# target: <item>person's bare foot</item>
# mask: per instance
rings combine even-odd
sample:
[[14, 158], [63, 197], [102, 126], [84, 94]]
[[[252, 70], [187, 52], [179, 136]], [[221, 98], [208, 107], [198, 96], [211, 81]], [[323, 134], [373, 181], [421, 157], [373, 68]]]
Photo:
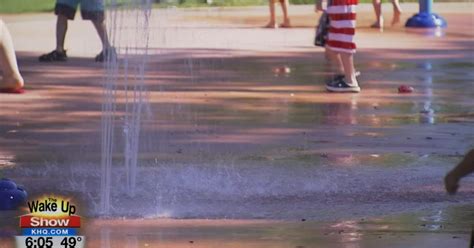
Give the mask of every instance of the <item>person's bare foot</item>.
[[449, 194], [454, 194], [456, 193], [459, 186], [458, 183], [459, 179], [452, 173], [448, 173], [444, 179], [445, 186], [446, 190]]
[[24, 79], [20, 76], [4, 76], [0, 82], [0, 89], [5, 90], [11, 90], [22, 89], [24, 86]]
[[278, 25], [274, 22], [269, 22], [268, 24], [263, 27], [265, 28], [269, 28], [274, 29], [278, 28]]
[[291, 28], [292, 27], [291, 24], [289, 20], [285, 20], [281, 25], [280, 23], [280, 27], [283, 28]]
[[383, 17], [380, 17], [378, 21], [375, 22], [369, 27], [378, 29], [380, 30], [383, 30], [384, 22]]
[[400, 23], [401, 17], [402, 12], [398, 11], [395, 11], [393, 15], [393, 17], [391, 25], [393, 26], [399, 23]]

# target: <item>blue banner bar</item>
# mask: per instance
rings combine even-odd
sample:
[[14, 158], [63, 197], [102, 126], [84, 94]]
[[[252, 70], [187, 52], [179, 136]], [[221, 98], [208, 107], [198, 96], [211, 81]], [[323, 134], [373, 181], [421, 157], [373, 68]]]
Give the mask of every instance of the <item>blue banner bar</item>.
[[22, 231], [22, 235], [27, 236], [67, 236], [76, 235], [77, 231], [76, 228], [23, 228]]

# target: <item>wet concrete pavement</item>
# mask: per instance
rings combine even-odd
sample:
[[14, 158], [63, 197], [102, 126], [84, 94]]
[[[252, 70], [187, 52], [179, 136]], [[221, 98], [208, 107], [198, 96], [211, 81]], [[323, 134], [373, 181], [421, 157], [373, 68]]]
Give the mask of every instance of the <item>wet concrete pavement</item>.
[[[302, 219], [298, 221], [230, 220], [175, 220], [171, 219], [151, 220], [86, 220], [81, 235], [85, 236], [88, 247], [116, 248], [157, 247], [215, 248], [222, 247], [229, 248], [240, 247], [261, 248], [265, 247], [292, 248], [339, 247], [343, 248], [372, 247], [388, 247], [392, 248], [411, 247], [467, 247], [470, 239], [469, 227], [473, 224], [467, 220], [465, 215], [472, 217], [472, 208], [464, 206], [449, 208], [443, 211], [428, 211], [378, 218], [346, 220], [327, 222], [316, 222]], [[12, 240], [0, 237], [0, 248], [13, 247]], [[8, 229], [2, 228], [3, 234], [20, 232], [14, 228]]]
[[[157, 246], [167, 241], [166, 247], [214, 247], [230, 239], [229, 247], [318, 247], [319, 242], [335, 247], [378, 247], [381, 239], [390, 247], [455, 247], [467, 244], [472, 216], [471, 207], [455, 208], [456, 205], [472, 204], [474, 197], [472, 177], [464, 180], [459, 196], [450, 197], [444, 193], [441, 178], [473, 144], [474, 46], [472, 3], [435, 4], [435, 9], [448, 20], [449, 27], [442, 35], [409, 31], [401, 27], [388, 28], [382, 33], [368, 28], [373, 14], [369, 5], [362, 5], [359, 14], [357, 69], [361, 71], [361, 94], [330, 94], [324, 91], [325, 78], [328, 74], [322, 49], [312, 46], [313, 28], [317, 16], [305, 7], [295, 7], [295, 28], [272, 30], [256, 28], [265, 24], [266, 8], [249, 8], [229, 10], [160, 10], [153, 13], [150, 59], [146, 81], [149, 92], [149, 103], [142, 130], [140, 159], [142, 178], [140, 199], [146, 202], [137, 207], [120, 201], [122, 192], [117, 188], [115, 216], [191, 218], [269, 219], [286, 220], [275, 225], [264, 221], [262, 231], [255, 234], [252, 223], [216, 234], [215, 230], [231, 225], [217, 220], [209, 230], [187, 222], [169, 221], [177, 228], [170, 231], [154, 221], [133, 221], [121, 223], [128, 236], [124, 236], [107, 221], [89, 225], [92, 230], [101, 229], [100, 235], [90, 234], [95, 247], [116, 247], [117, 236], [126, 237], [129, 247]], [[54, 16], [49, 14], [5, 16], [19, 51], [19, 62], [27, 84], [27, 93], [23, 95], [1, 95], [0, 100], [0, 173], [24, 184], [33, 196], [61, 189], [61, 193], [74, 195], [87, 203], [87, 215], [94, 216], [99, 171], [103, 67], [90, 59], [101, 49], [89, 22], [72, 22], [68, 42], [71, 58], [67, 63], [40, 64], [36, 56], [53, 48]], [[429, 230], [420, 219], [440, 212], [449, 214], [440, 221], [450, 228]], [[351, 222], [359, 231], [346, 237], [332, 225]], [[413, 94], [398, 94], [397, 89], [402, 83], [416, 88]], [[291, 73], [274, 74], [274, 68], [284, 66], [290, 67]], [[416, 8], [412, 5], [404, 5], [406, 19]], [[150, 222], [151, 237], [144, 234], [142, 224]], [[116, 169], [116, 184], [120, 183], [121, 166]], [[397, 216], [393, 222], [376, 222]], [[190, 236], [196, 240], [194, 244], [187, 243]], [[179, 234], [185, 228], [190, 227], [189, 233]], [[120, 161], [122, 155], [118, 151], [115, 160]], [[309, 223], [294, 223], [303, 218]], [[123, 108], [122, 100], [118, 105], [119, 113]], [[284, 236], [287, 231], [295, 235]]]

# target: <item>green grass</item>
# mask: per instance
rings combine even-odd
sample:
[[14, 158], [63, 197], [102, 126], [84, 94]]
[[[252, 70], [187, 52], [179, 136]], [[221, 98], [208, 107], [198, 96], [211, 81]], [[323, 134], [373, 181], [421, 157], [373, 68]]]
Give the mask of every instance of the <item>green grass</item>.
[[[217, 7], [243, 6], [268, 5], [268, 0], [212, 0], [212, 4], [207, 4], [205, 0], [162, 0], [159, 4], [157, 0], [154, 6], [159, 8], [162, 7], [176, 6], [181, 7], [210, 7], [208, 6]], [[310, 5], [315, 4], [315, 0], [290, 0], [290, 5], [298, 5], [303, 4]], [[473, 1], [471, 0], [442, 0], [437, 2], [462, 1]], [[359, 3], [372, 3], [372, 0], [359, 0]], [[415, 2], [419, 0], [400, 0], [400, 2]], [[383, 2], [390, 2], [387, 0]]]
[[[240, 6], [268, 5], [268, 0], [212, 0], [213, 4], [208, 5], [205, 0], [155, 0], [155, 7], [165, 7], [169, 6], [188, 7], [207, 7], [212, 6], [217, 7]], [[20, 13], [53, 11], [55, 3], [55, 0], [0, 0], [0, 13]], [[290, 0], [291, 4], [314, 4], [315, 0]], [[114, 1], [120, 3], [132, 0], [105, 0], [106, 4]], [[370, 2], [373, 0], [361, 0], [361, 2]]]
[[[172, 5], [182, 7], [199, 7], [210, 6], [219, 7], [240, 6], [249, 6], [264, 5], [268, 5], [268, 0], [212, 0], [212, 4], [207, 4], [205, 0], [162, 0], [161, 3], [157, 4], [159, 7], [168, 6]], [[290, 0], [290, 4], [314, 4], [316, 0]]]
[[55, 0], [0, 0], [0, 13], [16, 13], [37, 12], [41, 12], [50, 11], [54, 10]]
[[216, 7], [220, 7], [241, 6], [249, 6], [262, 5], [267, 4], [267, 0], [212, 0], [212, 4], [207, 4], [205, 0], [162, 0], [161, 3], [157, 3], [153, 6], [160, 7], [176, 6], [181, 7], [207, 7], [211, 6]]
[[[268, 0], [213, 0], [212, 4], [208, 5], [205, 0], [155, 0], [156, 4], [153, 5], [156, 7], [165, 7], [169, 6], [188, 7], [199, 7], [212, 6], [216, 7], [237, 6], [268, 5]], [[17, 13], [40, 12], [50, 12], [54, 10], [55, 0], [0, 0], [0, 13]], [[314, 4], [315, 0], [290, 0], [291, 5], [302, 4]], [[461, 2], [466, 1], [473, 1], [471, 0], [440, 0], [439, 2], [448, 2], [457, 1]], [[132, 0], [104, 0], [108, 3], [112, 1], [121, 2], [126, 2]], [[360, 0], [361, 3], [371, 3], [373, 0]], [[418, 0], [401, 0], [401, 2], [414, 2]]]

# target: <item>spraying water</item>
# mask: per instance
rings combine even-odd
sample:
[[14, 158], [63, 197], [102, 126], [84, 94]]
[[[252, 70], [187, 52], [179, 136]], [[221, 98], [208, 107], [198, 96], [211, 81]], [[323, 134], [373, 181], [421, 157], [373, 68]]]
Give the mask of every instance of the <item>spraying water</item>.
[[[101, 170], [100, 201], [100, 214], [106, 214], [110, 212], [111, 203], [112, 175], [112, 170], [114, 163], [113, 157], [115, 152], [123, 152], [123, 164], [125, 168], [125, 180], [126, 190], [129, 196], [135, 196], [139, 146], [141, 122], [143, 117], [144, 107], [147, 103], [147, 97], [145, 83], [145, 75], [147, 60], [149, 36], [149, 22], [151, 11], [151, 0], [108, 0], [106, 3], [108, 7], [108, 28], [109, 38], [117, 50], [118, 58], [109, 53], [105, 65], [106, 74], [104, 86], [104, 100], [102, 108], [102, 147]], [[116, 136], [116, 123], [122, 126], [123, 147], [119, 147]]]
[[[232, 44], [239, 43], [225, 36], [211, 39], [205, 35], [212, 27], [187, 26], [180, 26], [184, 19], [181, 11], [172, 8], [155, 10], [153, 44], [161, 56], [149, 56], [150, 1], [127, 0], [109, 3], [108, 24], [110, 39], [119, 54], [117, 59], [107, 58], [102, 111], [102, 153], [101, 170], [96, 173], [96, 164], [72, 166], [68, 189], [80, 190], [95, 207], [91, 212], [95, 215], [120, 216], [192, 218], [311, 218], [327, 219], [358, 215], [392, 213], [397, 210], [414, 210], [450, 201], [439, 182], [451, 162], [432, 160], [426, 155], [398, 154], [406, 148], [394, 146], [391, 154], [378, 154], [374, 147], [383, 144], [405, 144], [402, 136], [397, 134], [385, 141], [378, 137], [379, 122], [365, 117], [364, 113], [373, 113], [373, 107], [362, 102], [294, 103], [284, 90], [294, 78], [272, 78], [270, 58], [239, 58], [241, 52], [231, 51]], [[150, 103], [145, 78], [148, 63], [154, 67], [147, 76], [154, 79], [153, 87], [159, 86], [160, 92], [153, 92], [153, 104], [160, 104], [153, 114], [160, 117], [159, 126], [148, 125]], [[370, 154], [351, 154], [352, 147], [367, 143]], [[437, 127], [436, 132], [447, 133], [454, 129], [450, 126]], [[411, 140], [426, 140], [422, 132]], [[472, 199], [472, 192], [468, 192], [459, 199]], [[358, 137], [375, 134], [373, 141]], [[137, 156], [145, 154], [150, 147], [153, 157]], [[90, 192], [100, 180], [99, 191]], [[266, 91], [275, 85], [285, 87]], [[337, 154], [325, 154], [333, 149]], [[225, 48], [210, 50], [211, 46]], [[99, 180], [90, 175], [100, 175]]]

